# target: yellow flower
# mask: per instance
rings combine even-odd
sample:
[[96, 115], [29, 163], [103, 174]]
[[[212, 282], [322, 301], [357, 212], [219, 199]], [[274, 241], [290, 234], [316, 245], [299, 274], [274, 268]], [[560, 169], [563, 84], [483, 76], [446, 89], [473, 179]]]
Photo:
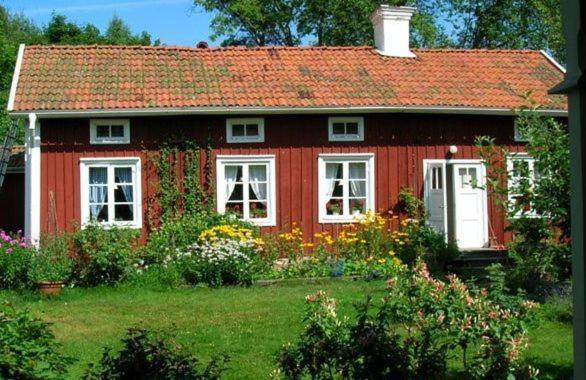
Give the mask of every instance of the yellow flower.
[[377, 261], [381, 264], [385, 264], [386, 263], [386, 259], [382, 258]]
[[395, 256], [395, 252], [392, 250], [390, 251], [389, 252], [390, 257], [391, 256]]

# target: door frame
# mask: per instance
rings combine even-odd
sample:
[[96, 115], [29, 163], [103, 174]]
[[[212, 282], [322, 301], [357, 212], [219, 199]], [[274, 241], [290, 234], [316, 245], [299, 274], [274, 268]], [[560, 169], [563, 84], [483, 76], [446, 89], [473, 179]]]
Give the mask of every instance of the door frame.
[[423, 176], [424, 198], [424, 204], [427, 211], [429, 208], [429, 202], [430, 198], [429, 189], [427, 182], [429, 165], [432, 164], [441, 164], [442, 168], [443, 193], [443, 200], [444, 206], [443, 210], [444, 218], [444, 232], [446, 243], [448, 239], [448, 215], [447, 192], [447, 175], [446, 171], [447, 167], [447, 159], [423, 159]]
[[[448, 166], [455, 164], [469, 164], [480, 165], [480, 177], [482, 180], [481, 185], [486, 187], [486, 166], [482, 159], [423, 159], [423, 175], [424, 197], [424, 203], [427, 207], [429, 196], [428, 188], [426, 182], [427, 178], [428, 164], [442, 164], [444, 169], [442, 174], [444, 182], [444, 205], [445, 203], [444, 214], [445, 236], [448, 240], [449, 233], [453, 232], [455, 238], [457, 230], [457, 220], [454, 220], [454, 227], [455, 231], [449, 231], [450, 225], [448, 221], [449, 214], [448, 213], [447, 193], [448, 189], [447, 186], [451, 186], [451, 191], [455, 192], [455, 178], [452, 172], [452, 179], [450, 184], [447, 183], [447, 174]], [[483, 217], [483, 244], [481, 248], [486, 247], [489, 243], [489, 232], [488, 199], [487, 188], [482, 189]], [[454, 198], [453, 207], [453, 216], [457, 215], [458, 202]], [[473, 247], [465, 247], [464, 249], [469, 248]]]

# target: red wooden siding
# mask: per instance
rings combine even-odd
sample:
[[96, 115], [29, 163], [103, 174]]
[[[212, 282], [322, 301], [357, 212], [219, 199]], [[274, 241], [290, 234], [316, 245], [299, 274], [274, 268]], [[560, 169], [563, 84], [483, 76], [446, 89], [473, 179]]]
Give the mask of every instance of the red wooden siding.
[[[148, 173], [145, 151], [155, 151], [169, 134], [178, 134], [197, 140], [203, 148], [207, 142], [208, 130], [211, 131], [214, 146], [213, 155], [246, 154], [274, 154], [276, 158], [277, 226], [263, 229], [273, 232], [289, 229], [293, 223], [300, 224], [308, 240], [317, 232], [325, 230], [335, 232], [339, 225], [318, 223], [317, 161], [319, 153], [375, 153], [376, 209], [383, 212], [395, 210], [399, 191], [402, 187], [409, 186], [421, 197], [423, 193], [423, 159], [446, 159], [449, 145], [458, 145], [458, 153], [451, 158], [460, 159], [477, 158], [474, 140], [477, 135], [489, 135], [495, 137], [498, 144], [507, 145], [514, 151], [521, 151], [523, 147], [513, 142], [513, 117], [487, 116], [391, 114], [365, 115], [365, 142], [328, 142], [328, 115], [265, 116], [265, 143], [227, 144], [225, 133], [225, 117], [203, 116], [131, 118], [131, 145], [89, 145], [89, 119], [42, 119], [42, 159], [41, 229], [47, 230], [52, 228], [50, 220], [55, 219], [58, 228], [69, 228], [80, 221], [80, 178], [79, 159], [86, 157], [141, 157], [143, 170], [142, 183], [143, 201], [156, 191], [152, 173]], [[501, 242], [505, 239], [503, 214], [494, 201], [489, 201], [490, 236], [494, 236]], [[51, 194], [53, 194], [55, 207], [49, 207]], [[143, 222], [146, 226], [147, 208], [145, 204]]]

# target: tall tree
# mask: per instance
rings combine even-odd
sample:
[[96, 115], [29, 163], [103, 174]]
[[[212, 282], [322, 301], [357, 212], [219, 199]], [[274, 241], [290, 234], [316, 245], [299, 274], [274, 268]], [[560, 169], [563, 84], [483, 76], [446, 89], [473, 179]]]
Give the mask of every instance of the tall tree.
[[453, 42], [457, 47], [466, 48], [495, 48], [518, 49], [547, 49], [563, 62], [565, 56], [561, 20], [561, 0], [442, 0], [444, 11], [453, 29]]
[[[370, 21], [371, 13], [380, 5], [380, 0], [204, 0], [194, 0], [195, 5], [215, 14], [212, 23], [212, 39], [224, 38], [223, 44], [264, 45], [296, 45], [305, 40], [318, 45], [358, 45], [373, 44], [373, 30]], [[428, 4], [430, 0], [390, 0], [391, 5], [415, 5], [420, 9], [413, 21], [414, 44], [421, 46], [435, 46], [444, 44], [447, 40], [432, 13], [434, 9]]]

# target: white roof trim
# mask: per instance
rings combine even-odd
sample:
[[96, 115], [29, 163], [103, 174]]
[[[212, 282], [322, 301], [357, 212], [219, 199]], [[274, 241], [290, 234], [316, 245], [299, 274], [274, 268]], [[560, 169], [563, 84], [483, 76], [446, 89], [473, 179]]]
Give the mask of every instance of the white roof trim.
[[544, 50], [540, 50], [541, 54], [548, 60], [557, 68], [563, 73], [565, 74], [567, 69], [558, 62], [549, 54]]
[[18, 82], [19, 77], [25, 48], [25, 44], [20, 44], [19, 46], [17, 58], [15, 66], [14, 74], [12, 80], [7, 107], [8, 112], [13, 110]]
[[[81, 110], [39, 110], [35, 112], [39, 118], [82, 118], [107, 117], [154, 116], [189, 115], [250, 115], [283, 114], [356, 114], [379, 113], [418, 113], [443, 114], [500, 115], [508, 116], [515, 115], [516, 111], [508, 108], [498, 108], [433, 106], [349, 106], [345, 107], [202, 107], [180, 108], [154, 108], [120, 109], [103, 110], [99, 109]], [[537, 111], [543, 115], [564, 117], [568, 115], [567, 110], [551, 109], [541, 109]], [[32, 111], [18, 111], [9, 113], [14, 118], [25, 117]]]

